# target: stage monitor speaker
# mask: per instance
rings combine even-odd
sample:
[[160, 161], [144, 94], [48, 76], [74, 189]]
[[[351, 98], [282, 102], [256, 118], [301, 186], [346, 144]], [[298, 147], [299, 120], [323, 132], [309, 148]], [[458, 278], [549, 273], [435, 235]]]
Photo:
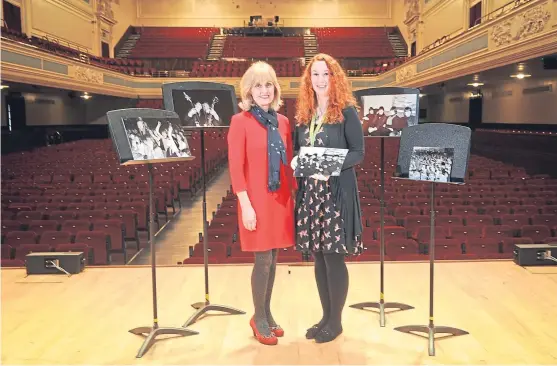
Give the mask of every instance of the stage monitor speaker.
[[514, 261], [517, 265], [524, 266], [538, 266], [557, 265], [557, 244], [516, 244], [513, 253]]
[[36, 274], [67, 274], [65, 275], [78, 274], [84, 270], [86, 260], [83, 252], [34, 252], [26, 255], [26, 265], [27, 275]]

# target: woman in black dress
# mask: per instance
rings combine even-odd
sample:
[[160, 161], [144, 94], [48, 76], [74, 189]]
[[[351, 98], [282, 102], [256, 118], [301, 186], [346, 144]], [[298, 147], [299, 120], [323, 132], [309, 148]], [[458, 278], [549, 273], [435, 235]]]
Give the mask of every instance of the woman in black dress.
[[[363, 248], [361, 237], [362, 231], [361, 214], [357, 183], [354, 167], [362, 161], [364, 156], [364, 141], [362, 125], [359, 119], [355, 101], [345, 74], [338, 62], [333, 58], [324, 54], [318, 54], [311, 60], [302, 77], [296, 118], [299, 123], [296, 128], [295, 147], [296, 151], [305, 146], [349, 149], [343, 165], [340, 176], [330, 176], [318, 174], [305, 178], [298, 178], [298, 190], [296, 200], [296, 250], [313, 253], [315, 263], [315, 275], [323, 312], [322, 320], [307, 330], [306, 337], [320, 343], [332, 341], [342, 333], [341, 317], [348, 290], [348, 273], [345, 261], [345, 255], [360, 255]], [[291, 161], [294, 169], [297, 164], [297, 156]]]

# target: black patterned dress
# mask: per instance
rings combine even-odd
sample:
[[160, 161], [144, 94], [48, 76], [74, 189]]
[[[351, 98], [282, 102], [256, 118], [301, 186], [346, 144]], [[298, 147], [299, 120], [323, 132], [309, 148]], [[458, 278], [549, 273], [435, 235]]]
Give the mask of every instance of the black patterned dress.
[[[299, 190], [301, 195], [296, 212], [296, 250], [304, 252], [338, 253], [360, 255], [363, 249], [363, 244], [360, 237], [355, 238], [347, 242], [344, 229], [344, 221], [342, 217], [340, 208], [335, 203], [330, 182], [311, 178], [299, 179]], [[326, 147], [327, 137], [322, 128], [317, 134], [315, 140], [314, 147]], [[310, 146], [309, 128], [305, 128], [304, 146]]]

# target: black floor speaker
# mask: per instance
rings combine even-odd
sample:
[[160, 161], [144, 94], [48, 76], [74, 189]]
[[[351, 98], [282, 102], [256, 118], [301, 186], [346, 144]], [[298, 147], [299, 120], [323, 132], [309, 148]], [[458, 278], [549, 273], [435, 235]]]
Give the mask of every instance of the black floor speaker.
[[68, 275], [81, 273], [85, 267], [85, 257], [83, 252], [35, 252], [33, 253], [29, 253], [26, 257], [26, 265], [27, 275], [36, 274], [64, 274]]
[[538, 266], [557, 265], [557, 244], [516, 244], [513, 253], [514, 257], [514, 261], [517, 265], [524, 266]]

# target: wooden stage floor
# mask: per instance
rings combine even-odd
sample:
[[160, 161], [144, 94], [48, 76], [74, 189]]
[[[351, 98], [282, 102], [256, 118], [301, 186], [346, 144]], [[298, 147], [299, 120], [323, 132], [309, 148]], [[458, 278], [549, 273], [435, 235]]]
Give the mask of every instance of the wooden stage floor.
[[[386, 300], [402, 302], [415, 306], [414, 310], [388, 314], [386, 327], [380, 328], [377, 313], [349, 308], [350, 303], [378, 300], [379, 264], [349, 263], [350, 289], [344, 315], [344, 334], [332, 343], [319, 345], [305, 339], [305, 330], [320, 318], [320, 308], [312, 267], [279, 265], [273, 299], [274, 316], [286, 331], [278, 346], [263, 346], [256, 342], [248, 325], [253, 310], [250, 288], [251, 266], [212, 266], [210, 270], [211, 302], [241, 308], [247, 315], [209, 316], [190, 327], [200, 335], [159, 340], [142, 359], [134, 358], [144, 339], [128, 332], [132, 327], [152, 325], [151, 267], [91, 268], [70, 278], [63, 276], [26, 276], [23, 269], [2, 269], [2, 364], [171, 364], [468, 364], [557, 364], [557, 267], [522, 268], [508, 261], [496, 262], [437, 262], [436, 267], [435, 325], [453, 326], [469, 331], [469, 335], [437, 340], [435, 357], [428, 357], [426, 338], [393, 331], [394, 326], [428, 323], [428, 263], [386, 263]], [[180, 266], [158, 268], [159, 320], [161, 326], [180, 326], [193, 312], [190, 304], [204, 299], [203, 267]]]

